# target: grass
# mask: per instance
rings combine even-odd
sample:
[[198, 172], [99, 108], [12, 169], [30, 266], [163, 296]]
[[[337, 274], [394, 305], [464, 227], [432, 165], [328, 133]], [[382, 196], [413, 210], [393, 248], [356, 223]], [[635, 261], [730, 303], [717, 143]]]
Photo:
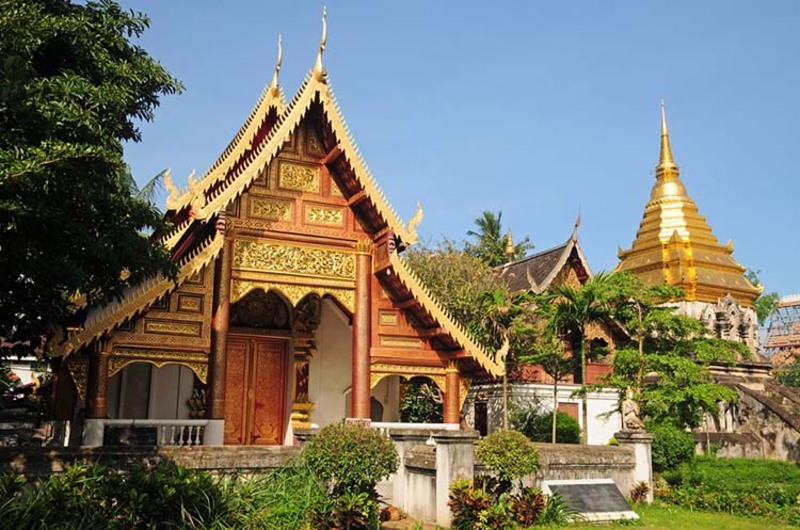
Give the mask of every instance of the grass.
[[775, 530], [797, 530], [798, 527], [777, 520], [758, 517], [747, 517], [735, 516], [723, 513], [697, 512], [677, 507], [654, 504], [650, 506], [640, 506], [635, 509], [642, 519], [637, 522], [632, 521], [599, 526], [586, 523], [581, 523], [564, 527], [540, 527], [544, 530], [573, 529], [636, 528], [642, 530], [686, 530], [691, 529], [714, 530], [762, 530], [766, 529]]

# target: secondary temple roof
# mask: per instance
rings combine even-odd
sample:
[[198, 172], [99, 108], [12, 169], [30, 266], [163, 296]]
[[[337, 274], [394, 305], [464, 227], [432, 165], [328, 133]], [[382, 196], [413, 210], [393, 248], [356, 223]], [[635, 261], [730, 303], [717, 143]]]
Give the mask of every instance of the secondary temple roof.
[[592, 274], [587, 261], [578, 241], [576, 224], [575, 229], [568, 240], [562, 245], [499, 266], [497, 270], [506, 280], [512, 291], [530, 290], [538, 294], [546, 290], [568, 263], [572, 264], [577, 272], [580, 281], [584, 281]]
[[744, 276], [746, 269], [732, 257], [733, 247], [732, 242], [723, 245], [718, 242], [705, 218], [701, 216], [695, 203], [689, 196], [680, 177], [679, 167], [673, 159], [663, 102], [661, 109], [661, 142], [659, 162], [656, 168], [656, 181], [654, 185], [635, 239], [629, 250], [619, 250], [620, 261], [615, 270], [632, 272], [651, 285], [666, 284], [678, 286], [685, 290], [687, 300], [715, 303], [727, 294], [731, 295], [745, 306], [752, 307], [754, 300], [761, 294], [761, 289], [752, 285]]

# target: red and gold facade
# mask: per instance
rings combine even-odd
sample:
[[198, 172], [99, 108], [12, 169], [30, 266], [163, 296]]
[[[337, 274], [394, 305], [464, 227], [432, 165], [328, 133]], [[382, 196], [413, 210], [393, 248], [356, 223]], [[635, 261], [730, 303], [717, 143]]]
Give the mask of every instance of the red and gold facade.
[[[168, 215], [176, 228], [159, 238], [170, 249], [179, 268], [178, 281], [155, 277], [130, 290], [120, 302], [90, 310], [82, 328], [70, 334], [62, 349], [65, 371], [87, 403], [89, 417], [103, 417], [104, 382], [132, 363], [177, 364], [190, 369], [205, 393], [205, 418], [225, 421], [224, 444], [291, 444], [290, 426], [308, 426], [318, 404], [310, 400], [313, 360], [327, 356], [349, 364], [349, 409], [342, 416], [370, 418], [371, 389], [388, 376], [429, 377], [444, 395], [446, 422], [457, 423], [468, 384], [474, 375], [501, 375], [502, 367], [464, 332], [431, 298], [397, 253], [416, 241], [415, 227], [422, 212], [408, 225], [401, 222], [367, 170], [344, 123], [322, 67], [319, 61], [289, 105], [285, 105], [275, 76], [242, 128], [211, 169], [196, 182], [190, 178], [188, 190], [180, 191], [169, 182]], [[350, 347], [345, 353], [320, 331], [321, 306], [331, 303], [347, 322], [351, 335], [339, 342]], [[316, 392], [317, 399], [341, 399]]]

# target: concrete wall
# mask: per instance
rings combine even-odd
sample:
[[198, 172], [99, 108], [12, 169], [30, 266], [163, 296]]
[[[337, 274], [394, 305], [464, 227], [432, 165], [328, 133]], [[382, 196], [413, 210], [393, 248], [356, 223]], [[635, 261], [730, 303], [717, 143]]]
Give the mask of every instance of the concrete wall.
[[280, 468], [300, 453], [300, 447], [271, 446], [249, 447], [244, 448], [228, 446], [198, 446], [193, 448], [179, 447], [144, 447], [140, 448], [130, 447], [61, 448], [57, 449], [45, 448], [0, 448], [0, 475], [11, 472], [32, 477], [42, 477], [62, 473], [68, 465], [79, 463], [83, 464], [98, 463], [117, 469], [127, 469], [133, 464], [146, 462], [153, 463], [166, 460], [170, 460], [184, 467], [212, 472], [228, 472], [245, 473], [264, 472]]
[[352, 357], [352, 329], [346, 315], [330, 299], [323, 299], [321, 311], [321, 321], [316, 334], [318, 352], [309, 362], [309, 401], [316, 404], [310, 415], [311, 423], [322, 426], [339, 421], [347, 416], [349, 412], [346, 407], [348, 394], [352, 381], [351, 377]]
[[[588, 394], [588, 413], [589, 419], [588, 440], [590, 445], [606, 445], [609, 441], [621, 428], [621, 416], [618, 411], [618, 396], [615, 390], [600, 391]], [[501, 384], [491, 384], [487, 385], [475, 385], [469, 390], [463, 412], [468, 425], [475, 426], [475, 403], [484, 401], [487, 405], [488, 434], [502, 428], [503, 414], [503, 390]], [[513, 406], [527, 406], [537, 408], [545, 413], [552, 411], [552, 384], [515, 383], [509, 385], [509, 402]], [[582, 429], [581, 398], [571, 395], [580, 385], [566, 384], [558, 387], [558, 402], [576, 404], [579, 412], [578, 419]]]

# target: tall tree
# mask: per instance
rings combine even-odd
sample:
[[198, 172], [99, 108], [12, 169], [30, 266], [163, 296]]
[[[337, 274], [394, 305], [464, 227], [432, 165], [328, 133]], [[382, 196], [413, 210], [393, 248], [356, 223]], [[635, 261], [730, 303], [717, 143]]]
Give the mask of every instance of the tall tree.
[[614, 316], [631, 334], [632, 343], [616, 350], [613, 375], [602, 385], [617, 387], [623, 396], [629, 389], [643, 416], [657, 423], [672, 423], [679, 427], [696, 427], [701, 421], [704, 413], [716, 415], [719, 402], [736, 400], [736, 392], [715, 382], [708, 367], [714, 362], [733, 362], [740, 358], [749, 356], [749, 350], [742, 344], [709, 337], [707, 329], [696, 319], [675, 313], [675, 308], [668, 305], [669, 301], [682, 298], [683, 290], [668, 286], [649, 286], [630, 273], [617, 273], [614, 284], [615, 292]]
[[137, 122], [152, 120], [161, 96], [179, 92], [183, 87], [131, 39], [138, 39], [150, 23], [143, 14], [124, 11], [112, 0], [76, 4], [68, 0], [2, 0], [0, 8], [0, 210], [0, 338], [36, 349], [66, 323], [71, 303], [78, 295], [89, 304], [119, 295], [123, 289], [156, 272], [170, 272], [167, 251], [153, 243], [146, 232], [162, 228], [162, 216], [146, 198], [135, 193], [123, 156], [123, 142], [141, 140]]
[[601, 272], [591, 277], [582, 285], [575, 287], [564, 284], [550, 286], [545, 293], [541, 305], [551, 304], [549, 311], [549, 325], [554, 335], [569, 338], [571, 343], [577, 347], [580, 361], [580, 380], [582, 387], [582, 416], [583, 420], [582, 439], [583, 444], [588, 444], [587, 379], [586, 375], [588, 354], [588, 330], [591, 325], [602, 321], [612, 314], [611, 301], [614, 294], [614, 275]]
[[[477, 230], [468, 230], [467, 235], [473, 238], [475, 242], [467, 242], [466, 247], [466, 252], [493, 267], [498, 266], [509, 261], [509, 257], [506, 251], [510, 231], [503, 232], [501, 220], [502, 211], [496, 212], [484, 211], [481, 216], [473, 220]], [[526, 235], [522, 240], [514, 244], [511, 259], [517, 259], [525, 256], [528, 250], [535, 248]]]

